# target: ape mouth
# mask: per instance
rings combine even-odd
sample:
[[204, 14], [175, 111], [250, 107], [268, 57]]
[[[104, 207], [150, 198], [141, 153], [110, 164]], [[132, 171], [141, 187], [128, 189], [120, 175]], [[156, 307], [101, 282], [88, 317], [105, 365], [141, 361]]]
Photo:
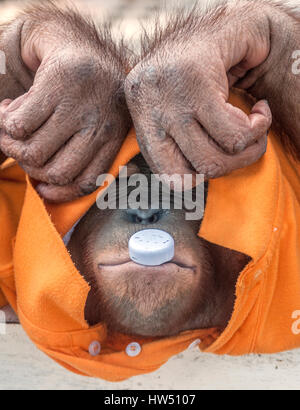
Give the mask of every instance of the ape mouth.
[[147, 266], [138, 264], [128, 259], [127, 261], [119, 263], [113, 264], [99, 263], [98, 268], [102, 274], [108, 273], [113, 274], [128, 274], [133, 273], [138, 274], [151, 275], [162, 274], [166, 275], [171, 274], [171, 275], [182, 274], [196, 274], [197, 268], [196, 266], [190, 266], [184, 263], [174, 260], [171, 261], [158, 266]]
[[201, 276], [201, 270], [193, 266], [189, 266], [182, 262], [173, 260], [158, 266], [145, 266], [137, 264], [130, 260], [123, 261], [116, 264], [100, 263], [96, 277], [98, 288], [98, 296], [102, 301], [102, 320], [109, 324], [110, 328], [121, 333], [145, 336], [164, 336], [172, 332], [170, 326], [182, 321], [186, 322], [187, 312], [191, 313], [191, 304]]
[[163, 337], [169, 334], [173, 334], [174, 326], [185, 326], [193, 311], [192, 305], [199, 296], [198, 288], [203, 276], [201, 266], [194, 255], [190, 255], [182, 249], [177, 249], [177, 253], [171, 261], [158, 266], [146, 266], [137, 264], [130, 259], [128, 253], [122, 252], [114, 256], [111, 252], [98, 254], [95, 261], [92, 285], [97, 298], [97, 303], [101, 305], [101, 310], [97, 317], [97, 321], [101, 320], [108, 324], [109, 329], [120, 333], [144, 336], [159, 336]]

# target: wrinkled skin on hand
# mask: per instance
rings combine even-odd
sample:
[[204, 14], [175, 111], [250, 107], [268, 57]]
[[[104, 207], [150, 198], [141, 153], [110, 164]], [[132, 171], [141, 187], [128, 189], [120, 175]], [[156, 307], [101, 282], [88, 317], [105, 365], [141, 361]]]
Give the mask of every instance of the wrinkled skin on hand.
[[265, 12], [268, 16], [270, 27], [271, 49], [267, 58], [264, 63], [246, 73], [242, 71], [240, 74], [241, 80], [237, 81], [236, 86], [240, 88], [244, 89], [258, 99], [264, 98], [268, 99], [273, 116], [273, 124], [275, 129], [279, 133], [284, 146], [294, 157], [300, 161], [300, 74], [296, 75], [293, 70], [295, 61], [293, 57], [295, 51], [300, 49], [300, 4], [295, 1], [290, 2], [291, 8], [284, 6], [285, 2], [282, 0], [282, 7], [272, 7], [272, 0], [269, 0], [270, 6], [268, 6]]
[[58, 202], [71, 200], [95, 190], [98, 175], [107, 172], [130, 128], [130, 117], [126, 106], [123, 88], [126, 59], [113, 43], [107, 31], [100, 33], [88, 22], [74, 12], [58, 10], [54, 5], [31, 9], [26, 15], [26, 21], [22, 23], [19, 35], [21, 46], [21, 58], [24, 65], [24, 75], [32, 74], [33, 82], [18, 98], [3, 100], [0, 107], [0, 124], [1, 128], [0, 147], [3, 153], [16, 159], [29, 175], [40, 182], [36, 189], [46, 200]]
[[[146, 50], [144, 58], [132, 71], [127, 78], [125, 88], [128, 105], [133, 118], [142, 152], [154, 173], [178, 174], [196, 172], [204, 174], [207, 179], [222, 176], [236, 169], [244, 167], [257, 161], [265, 152], [267, 140], [266, 136], [272, 122], [271, 110], [265, 98], [269, 100], [272, 107], [280, 120], [288, 116], [282, 114], [282, 104], [277, 104], [284, 92], [287, 106], [300, 114], [296, 104], [297, 99], [291, 96], [291, 82], [282, 82], [288, 60], [295, 49], [295, 39], [288, 29], [296, 25], [296, 21], [281, 10], [270, 5], [268, 1], [260, 1], [246, 2], [242, 0], [218, 8], [200, 18], [194, 12], [186, 18], [180, 18], [170, 21], [166, 29], [162, 33], [158, 30], [152, 42], [145, 46]], [[249, 116], [228, 103], [229, 88], [234, 85], [247, 89], [252, 85], [253, 94], [260, 99], [254, 106]], [[287, 118], [280, 123], [283, 128], [289, 129], [291, 122]], [[288, 85], [288, 92], [283, 85]], [[275, 75], [279, 71], [282, 75]]]

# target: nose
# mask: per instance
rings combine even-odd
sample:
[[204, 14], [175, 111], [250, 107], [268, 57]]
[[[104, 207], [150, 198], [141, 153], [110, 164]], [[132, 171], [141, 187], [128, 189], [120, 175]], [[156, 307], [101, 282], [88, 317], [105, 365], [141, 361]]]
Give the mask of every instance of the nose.
[[146, 210], [136, 209], [137, 210], [132, 209], [128, 209], [126, 212], [128, 218], [131, 223], [139, 224], [144, 225], [152, 224], [156, 223], [161, 219], [163, 215], [163, 211], [161, 210], [150, 209]]

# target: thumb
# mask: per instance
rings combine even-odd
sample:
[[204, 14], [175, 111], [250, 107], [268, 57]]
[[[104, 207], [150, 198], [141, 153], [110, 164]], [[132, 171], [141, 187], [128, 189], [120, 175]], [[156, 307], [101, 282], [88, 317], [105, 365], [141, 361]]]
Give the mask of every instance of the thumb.
[[207, 104], [203, 104], [204, 107], [211, 106], [209, 110], [200, 108], [197, 119], [205, 130], [224, 151], [230, 154], [239, 153], [256, 142], [267, 134], [272, 124], [272, 114], [268, 102], [265, 100], [260, 101], [255, 104], [248, 115], [241, 109], [233, 105], [224, 99], [217, 97]]

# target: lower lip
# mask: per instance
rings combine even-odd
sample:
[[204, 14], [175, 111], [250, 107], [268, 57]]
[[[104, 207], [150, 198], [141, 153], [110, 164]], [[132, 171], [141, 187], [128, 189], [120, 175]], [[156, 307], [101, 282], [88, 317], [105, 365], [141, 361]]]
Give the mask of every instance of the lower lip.
[[158, 266], [146, 266], [137, 264], [133, 262], [129, 261], [122, 264], [112, 265], [104, 265], [100, 264], [98, 265], [99, 269], [103, 272], [108, 271], [111, 273], [127, 273], [132, 272], [144, 274], [150, 273], [152, 274], [159, 273], [157, 274], [190, 273], [195, 273], [195, 267], [189, 267], [181, 265], [171, 262]]

